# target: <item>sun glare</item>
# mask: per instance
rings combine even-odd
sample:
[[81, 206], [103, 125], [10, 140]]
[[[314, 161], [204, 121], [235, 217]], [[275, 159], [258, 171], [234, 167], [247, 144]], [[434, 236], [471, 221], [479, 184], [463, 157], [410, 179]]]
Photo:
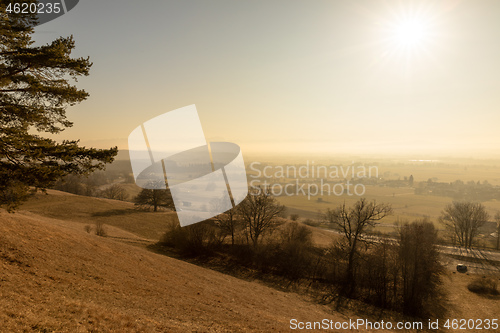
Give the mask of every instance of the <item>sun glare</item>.
[[404, 47], [416, 47], [421, 46], [425, 43], [428, 36], [428, 27], [423, 19], [413, 18], [415, 19], [406, 19], [402, 21], [397, 23], [394, 27], [393, 36], [395, 42]]
[[438, 17], [435, 12], [431, 7], [413, 7], [411, 8], [394, 8], [387, 17], [381, 20], [380, 28], [379, 32], [381, 37], [380, 41], [382, 56], [379, 60], [383, 63], [398, 64], [404, 65], [407, 72], [412, 71], [416, 63], [424, 63], [424, 60], [435, 57], [436, 48], [439, 47], [437, 39], [440, 35], [438, 30], [442, 28], [438, 24]]

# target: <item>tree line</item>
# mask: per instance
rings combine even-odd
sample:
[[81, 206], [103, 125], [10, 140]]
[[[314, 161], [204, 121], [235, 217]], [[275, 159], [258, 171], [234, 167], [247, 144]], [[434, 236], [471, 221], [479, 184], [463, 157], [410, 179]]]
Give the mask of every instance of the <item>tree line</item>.
[[178, 224], [172, 225], [159, 242], [159, 246], [173, 250], [184, 256], [208, 259], [214, 258], [237, 271], [257, 272], [258, 276], [271, 279], [281, 285], [305, 288], [324, 302], [338, 302], [348, 299], [357, 299], [380, 307], [403, 312], [407, 314], [424, 316], [429, 314], [428, 309], [435, 309], [441, 298], [439, 288], [442, 269], [437, 249], [437, 232], [432, 223], [424, 219], [400, 225], [397, 240], [369, 236], [365, 231], [393, 212], [391, 206], [362, 198], [350, 207], [344, 204], [326, 211], [324, 220], [336, 226], [338, 237], [327, 247], [320, 247], [314, 244], [312, 227], [282, 218], [285, 208], [271, 194], [261, 190], [261, 193], [250, 195], [238, 206], [212, 219], [182, 228]]

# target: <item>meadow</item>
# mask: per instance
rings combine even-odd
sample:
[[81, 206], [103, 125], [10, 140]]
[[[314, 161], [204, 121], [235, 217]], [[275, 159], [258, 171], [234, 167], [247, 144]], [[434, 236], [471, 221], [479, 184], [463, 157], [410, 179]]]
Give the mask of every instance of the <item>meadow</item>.
[[[374, 184], [367, 183], [362, 197], [382, 203], [390, 204], [393, 209], [393, 214], [387, 217], [374, 230], [386, 233], [394, 232], [396, 223], [409, 222], [426, 217], [430, 219], [438, 230], [443, 231], [444, 227], [439, 221], [443, 209], [455, 199], [451, 197], [426, 194], [415, 194], [415, 188], [430, 181], [436, 183], [451, 183], [459, 180], [463, 182], [486, 183], [496, 186], [500, 186], [500, 162], [495, 160], [452, 159], [446, 160], [413, 161], [408, 159], [397, 159], [367, 160], [355, 163], [346, 158], [330, 161], [325, 159], [315, 164], [348, 166], [353, 165], [377, 166], [378, 172], [378, 178]], [[311, 219], [319, 222], [323, 219], [322, 214], [328, 209], [333, 209], [344, 203], [348, 206], [353, 205], [360, 197], [351, 192], [352, 196], [347, 194], [337, 195], [326, 191], [321, 195], [311, 195], [294, 192], [293, 195], [279, 195], [278, 200], [288, 208], [288, 214], [298, 214], [301, 219]], [[490, 222], [500, 209], [500, 203], [498, 199], [493, 198], [482, 202], [490, 216]], [[265, 179], [271, 183], [286, 184], [295, 180], [291, 178]], [[284, 159], [281, 165], [305, 165], [304, 161]], [[299, 179], [306, 183], [319, 183], [319, 178]], [[267, 163], [261, 165], [271, 165], [270, 170], [276, 170], [276, 166], [280, 163]], [[415, 180], [411, 186], [407, 181], [411, 175]], [[400, 186], [390, 185], [391, 182], [405, 184]], [[255, 173], [248, 176], [250, 180], [255, 179]], [[493, 240], [488, 239], [487, 243], [492, 244]], [[353, 184], [360, 183], [355, 178]]]

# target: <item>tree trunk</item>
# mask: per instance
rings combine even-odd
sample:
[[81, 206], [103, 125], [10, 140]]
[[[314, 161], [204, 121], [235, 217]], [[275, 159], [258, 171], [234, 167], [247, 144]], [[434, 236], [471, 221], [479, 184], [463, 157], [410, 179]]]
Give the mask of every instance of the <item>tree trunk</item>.
[[349, 297], [353, 296], [355, 289], [354, 265], [354, 256], [356, 249], [356, 239], [354, 239], [353, 244], [350, 251], [348, 259], [348, 265], [346, 273], [346, 281], [345, 281], [347, 288], [347, 296]]
[[498, 223], [497, 230], [497, 244], [496, 249], [499, 250], [500, 250], [500, 223]]

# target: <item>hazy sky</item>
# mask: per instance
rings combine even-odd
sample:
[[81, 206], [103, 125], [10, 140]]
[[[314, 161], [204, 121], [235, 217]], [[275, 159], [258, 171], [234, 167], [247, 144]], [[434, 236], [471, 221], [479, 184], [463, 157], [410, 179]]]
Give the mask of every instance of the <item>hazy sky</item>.
[[68, 116], [76, 125], [64, 132], [61, 138], [81, 139], [82, 144], [102, 148], [116, 145], [126, 150], [128, 134], [144, 121], [168, 111], [196, 103], [206, 137], [215, 140], [225, 140], [239, 144], [245, 152], [378, 153], [389, 152], [467, 154], [478, 152], [499, 155], [500, 142], [500, 1], [360, 1], [341, 0], [265, 1], [176, 1], [82, 0], [73, 10], [64, 16], [37, 28], [35, 38], [38, 43], [46, 43], [59, 36], [74, 35], [77, 46], [75, 56], [89, 56], [94, 63], [90, 76], [79, 80], [78, 87], [86, 89], [91, 95], [87, 101], [68, 109]]

